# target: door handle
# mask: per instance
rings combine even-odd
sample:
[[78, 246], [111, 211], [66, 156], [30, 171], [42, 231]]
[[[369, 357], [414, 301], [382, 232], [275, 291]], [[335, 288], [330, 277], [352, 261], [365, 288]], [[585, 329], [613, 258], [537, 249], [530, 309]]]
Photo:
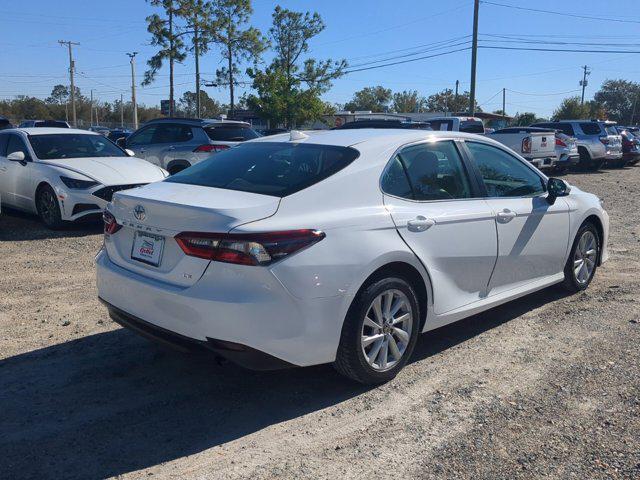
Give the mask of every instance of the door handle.
[[146, 151], [144, 150], [146, 149], [143, 148], [139, 149], [139, 151], [140, 153], [144, 153]]
[[175, 150], [175, 146], [169, 146], [168, 149], [169, 150], [171, 151]]
[[410, 231], [421, 232], [426, 230], [436, 224], [435, 220], [427, 218], [423, 216], [417, 216], [416, 218], [407, 222], [408, 228]]
[[503, 211], [498, 212], [496, 216], [498, 221], [501, 223], [507, 223], [517, 216], [517, 213], [512, 211], [508, 209], [504, 209]]

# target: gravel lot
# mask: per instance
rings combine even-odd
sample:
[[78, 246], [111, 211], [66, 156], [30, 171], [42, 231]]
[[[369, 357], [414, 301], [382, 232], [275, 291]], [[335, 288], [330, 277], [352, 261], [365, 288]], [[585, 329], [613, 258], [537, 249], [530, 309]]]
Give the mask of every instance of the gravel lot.
[[540, 478], [640, 478], [640, 256], [640, 167], [567, 176], [569, 181], [604, 198], [611, 218], [611, 258], [585, 293], [568, 297], [555, 287], [422, 336], [412, 363], [391, 383], [374, 389], [354, 385], [340, 378], [329, 366], [265, 373], [250, 372], [227, 364], [221, 366], [205, 357], [193, 357], [165, 351], [112, 324], [96, 297], [93, 258], [101, 243], [100, 226], [84, 225], [62, 233], [47, 232], [30, 216], [5, 212], [0, 218], [0, 420], [0, 477], [7, 478], [201, 478], [229, 479], [246, 478]]

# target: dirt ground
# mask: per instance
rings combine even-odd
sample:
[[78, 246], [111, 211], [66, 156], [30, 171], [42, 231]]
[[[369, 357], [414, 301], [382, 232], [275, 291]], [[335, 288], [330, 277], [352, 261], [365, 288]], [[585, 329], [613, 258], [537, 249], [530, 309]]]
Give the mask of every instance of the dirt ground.
[[112, 323], [96, 298], [93, 259], [101, 244], [100, 226], [83, 225], [62, 233], [49, 233], [31, 217], [11, 212], [0, 217], [0, 478], [143, 478], [252, 479], [285, 478], [320, 479], [401, 478], [490, 479], [533, 478], [640, 478], [640, 216], [640, 167], [566, 176], [570, 182], [602, 197], [611, 216], [610, 262], [600, 269], [587, 292], [569, 297], [555, 287], [422, 336], [414, 358], [396, 380], [377, 388], [364, 388], [342, 379], [328, 366], [264, 373], [257, 373], [195, 357], [165, 351]]

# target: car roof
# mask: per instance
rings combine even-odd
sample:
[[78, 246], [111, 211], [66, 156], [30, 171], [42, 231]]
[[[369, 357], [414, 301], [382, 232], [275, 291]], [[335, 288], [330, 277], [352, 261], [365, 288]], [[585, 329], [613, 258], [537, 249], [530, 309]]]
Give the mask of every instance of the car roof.
[[[303, 143], [349, 147], [366, 142], [374, 142], [382, 140], [387, 143], [392, 143], [400, 145], [430, 138], [446, 137], [445, 138], [487, 139], [482, 136], [459, 132], [412, 129], [391, 129], [363, 128], [365, 129], [323, 130], [296, 132], [306, 137], [299, 140], [294, 140], [295, 143]], [[284, 133], [253, 139], [247, 142], [290, 142], [291, 133]]]
[[250, 126], [250, 124], [246, 122], [233, 120], [221, 119], [200, 119], [194, 118], [172, 117], [165, 117], [161, 118], [158, 118], [147, 121], [145, 124], [163, 123], [171, 122], [169, 123], [186, 123], [192, 125], [204, 126], [212, 124], [233, 124]]
[[60, 134], [80, 134], [99, 135], [98, 133], [86, 130], [75, 129], [67, 128], [45, 127], [25, 127], [21, 128], [14, 128], [1, 131], [4, 133], [11, 132], [21, 132], [30, 135]]

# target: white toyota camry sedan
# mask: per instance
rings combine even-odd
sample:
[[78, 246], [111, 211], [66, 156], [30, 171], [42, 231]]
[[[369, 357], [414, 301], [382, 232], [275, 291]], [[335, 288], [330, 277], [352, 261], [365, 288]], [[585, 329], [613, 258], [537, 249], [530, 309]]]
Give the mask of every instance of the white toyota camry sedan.
[[61, 228], [65, 221], [73, 221], [91, 214], [99, 214], [111, 199], [114, 192], [139, 186], [164, 179], [168, 176], [167, 172], [141, 159], [134, 158], [100, 134], [81, 130], [62, 128], [20, 128], [0, 131], [0, 202], [2, 206], [7, 206], [38, 214], [47, 227]]
[[558, 179], [548, 178], [508, 148], [483, 136], [451, 132], [361, 129], [286, 134], [262, 138], [242, 144], [153, 185], [117, 193], [105, 212], [105, 242], [96, 259], [98, 293], [115, 321], [153, 339], [181, 347], [202, 346], [242, 365], [260, 369], [333, 363], [338, 371], [362, 383], [379, 383], [393, 378], [409, 359], [420, 334], [560, 282], [572, 292], [587, 288], [600, 264], [607, 259], [608, 217], [598, 198]]

